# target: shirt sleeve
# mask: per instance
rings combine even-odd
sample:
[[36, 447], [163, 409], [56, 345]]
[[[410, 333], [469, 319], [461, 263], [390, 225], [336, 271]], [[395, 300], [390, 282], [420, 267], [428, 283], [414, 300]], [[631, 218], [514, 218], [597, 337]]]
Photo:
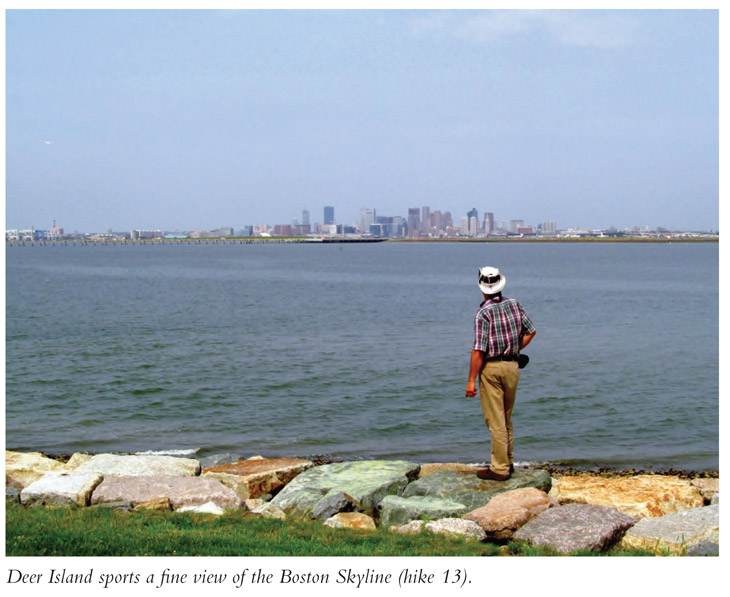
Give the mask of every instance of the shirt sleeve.
[[521, 335], [535, 333], [536, 329], [533, 323], [525, 311], [522, 305], [520, 303], [519, 307], [522, 325]]
[[482, 315], [481, 311], [478, 311], [475, 317], [474, 326], [474, 343], [472, 349], [475, 350], [486, 352], [488, 347], [488, 322]]

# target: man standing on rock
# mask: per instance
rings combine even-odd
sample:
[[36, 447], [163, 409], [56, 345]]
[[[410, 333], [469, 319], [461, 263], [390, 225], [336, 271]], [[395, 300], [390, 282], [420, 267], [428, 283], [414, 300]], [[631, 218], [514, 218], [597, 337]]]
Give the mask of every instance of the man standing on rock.
[[475, 339], [471, 353], [469, 377], [466, 388], [466, 397], [476, 397], [476, 380], [479, 376], [479, 390], [482, 413], [491, 436], [491, 466], [477, 472], [478, 478], [502, 481], [510, 479], [513, 469], [513, 430], [511, 416], [519, 380], [519, 365], [520, 350], [526, 347], [536, 334], [536, 329], [519, 302], [515, 299], [502, 297], [501, 293], [506, 283], [506, 278], [495, 267], [484, 267], [479, 270], [478, 285], [485, 297], [475, 316]]

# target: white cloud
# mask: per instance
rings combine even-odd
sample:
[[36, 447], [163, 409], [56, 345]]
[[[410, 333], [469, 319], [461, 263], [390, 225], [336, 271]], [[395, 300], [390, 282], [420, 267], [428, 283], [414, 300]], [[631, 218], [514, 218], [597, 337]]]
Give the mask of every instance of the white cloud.
[[480, 45], [497, 43], [510, 37], [527, 34], [546, 34], [556, 42], [565, 45], [588, 47], [611, 48], [627, 46], [634, 41], [637, 27], [636, 20], [626, 11], [554, 10], [487, 10], [478, 13], [461, 14], [453, 12], [437, 12], [411, 21], [411, 30], [415, 35], [426, 36], [452, 37], [471, 43]]

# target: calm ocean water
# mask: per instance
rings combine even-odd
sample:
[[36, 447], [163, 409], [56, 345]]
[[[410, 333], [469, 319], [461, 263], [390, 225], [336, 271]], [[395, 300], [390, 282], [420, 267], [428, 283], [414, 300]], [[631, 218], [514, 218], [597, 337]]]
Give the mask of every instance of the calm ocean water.
[[580, 466], [718, 469], [718, 244], [473, 244], [257, 245], [222, 244], [7, 246], [6, 251], [6, 449], [52, 453], [179, 450], [201, 456], [223, 452], [297, 456], [325, 455], [341, 458], [401, 458], [419, 461], [482, 462], [489, 459], [489, 445], [477, 398], [464, 398], [474, 313], [481, 299], [476, 282], [478, 266], [497, 265], [507, 277], [505, 295], [520, 298], [539, 331], [528, 350], [530, 365], [523, 371], [514, 416], [518, 462], [556, 462]]

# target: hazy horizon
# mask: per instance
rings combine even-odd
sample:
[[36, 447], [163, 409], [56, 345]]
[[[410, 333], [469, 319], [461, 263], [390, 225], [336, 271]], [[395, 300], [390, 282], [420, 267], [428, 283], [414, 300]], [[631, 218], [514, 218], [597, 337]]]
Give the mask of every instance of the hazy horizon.
[[717, 10], [304, 10], [7, 10], [6, 15], [6, 228], [49, 228], [53, 220], [68, 231], [148, 229], [200, 230], [261, 224], [289, 224], [308, 209], [312, 222], [322, 221], [323, 206], [334, 206], [338, 223], [357, 222], [361, 208], [375, 208], [379, 215], [406, 215], [410, 206], [451, 212], [455, 225], [470, 208], [493, 212], [497, 222], [522, 219], [528, 226], [554, 220], [559, 228], [660, 227], [685, 230], [719, 230], [719, 19]]

